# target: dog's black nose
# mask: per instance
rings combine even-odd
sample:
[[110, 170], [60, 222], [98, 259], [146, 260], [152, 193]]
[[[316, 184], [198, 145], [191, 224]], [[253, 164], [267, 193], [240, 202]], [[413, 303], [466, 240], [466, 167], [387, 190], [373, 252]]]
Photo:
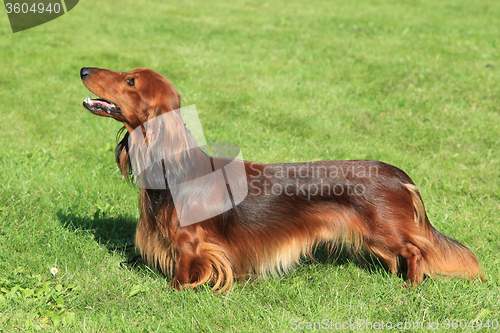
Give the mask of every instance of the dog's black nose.
[[88, 78], [86, 77], [90, 76], [91, 72], [91, 68], [83, 67], [82, 69], [81, 67], [80, 73], [81, 79]]

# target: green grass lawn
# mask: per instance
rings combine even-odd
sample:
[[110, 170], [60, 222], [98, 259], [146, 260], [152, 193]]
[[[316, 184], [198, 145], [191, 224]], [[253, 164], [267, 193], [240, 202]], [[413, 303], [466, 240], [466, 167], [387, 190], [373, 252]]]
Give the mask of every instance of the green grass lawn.
[[[381, 1], [258, 1], [178, 1], [84, 0], [69, 13], [45, 25], [13, 34], [6, 14], [0, 14], [0, 333], [42, 330], [69, 332], [220, 332], [293, 332], [298, 323], [330, 321], [411, 322], [439, 322], [441, 332], [448, 320], [481, 320], [491, 326], [500, 319], [500, 194], [500, 4], [499, 0], [467, 1]], [[429, 279], [416, 289], [401, 288], [402, 280], [387, 273], [378, 265], [367, 266], [347, 260], [307, 262], [288, 276], [238, 283], [228, 294], [213, 294], [206, 288], [176, 292], [167, 288], [169, 280], [141, 264], [134, 268], [120, 267], [120, 263], [135, 256], [132, 250], [119, 251], [132, 244], [138, 215], [138, 188], [125, 183], [114, 161], [115, 136], [121, 123], [91, 115], [81, 105], [88, 92], [79, 79], [79, 69], [85, 65], [125, 71], [147, 66], [168, 77], [183, 97], [183, 105], [196, 104], [207, 140], [237, 142], [245, 159], [267, 163], [339, 159], [377, 159], [399, 167], [408, 173], [420, 188], [432, 225], [469, 247], [478, 257], [488, 278], [487, 283]], [[50, 267], [58, 267], [58, 273], [52, 277]]]

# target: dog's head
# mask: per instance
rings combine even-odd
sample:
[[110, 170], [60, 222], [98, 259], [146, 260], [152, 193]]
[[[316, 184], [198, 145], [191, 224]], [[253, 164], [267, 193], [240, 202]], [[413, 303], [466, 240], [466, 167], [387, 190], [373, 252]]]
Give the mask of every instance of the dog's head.
[[170, 82], [163, 76], [149, 69], [138, 69], [128, 72], [116, 72], [104, 69], [85, 67], [80, 70], [81, 79], [86, 87], [93, 93], [99, 97], [98, 99], [87, 98], [83, 103], [84, 107], [94, 114], [101, 116], [110, 117], [123, 123], [129, 132], [149, 120], [163, 113], [178, 109], [180, 108], [180, 96]]
[[[123, 123], [128, 132], [118, 144], [115, 150], [116, 160], [123, 174], [128, 178], [131, 172], [129, 153], [129, 135], [139, 126], [144, 130], [143, 124], [167, 112], [180, 109], [180, 96], [170, 82], [163, 76], [149, 69], [138, 69], [128, 72], [116, 72], [104, 69], [85, 67], [80, 70], [81, 79], [86, 87], [99, 98], [93, 99], [89, 96], [83, 103], [84, 107], [94, 114], [112, 118]], [[163, 135], [165, 129], [150, 130], [149, 142], [156, 142], [157, 146], [165, 148], [182, 146], [178, 141], [185, 142], [183, 121], [179, 117], [176, 122], [171, 122], [170, 135]], [[155, 134], [161, 138], [154, 138]], [[163, 142], [171, 140], [167, 143]]]

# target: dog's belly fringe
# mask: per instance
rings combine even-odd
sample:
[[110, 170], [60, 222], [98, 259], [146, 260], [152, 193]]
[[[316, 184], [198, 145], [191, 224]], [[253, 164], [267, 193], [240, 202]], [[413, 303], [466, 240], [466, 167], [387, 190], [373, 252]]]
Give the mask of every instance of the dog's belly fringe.
[[[274, 241], [269, 246], [254, 250], [255, 256], [250, 262], [250, 269], [245, 274], [254, 274], [258, 276], [278, 276], [290, 272], [296, 265], [300, 264], [300, 260], [306, 257], [312, 258], [314, 250], [321, 245], [327, 245], [331, 252], [336, 248], [346, 246], [354, 252], [358, 252], [361, 248], [361, 244], [362, 234], [357, 230], [357, 224], [353, 216], [349, 216], [348, 212], [341, 213], [337, 212], [322, 214], [317, 213], [312, 217], [307, 218], [307, 225], [302, 229], [294, 231], [296, 232], [278, 233], [273, 235]], [[257, 249], [258, 241], [254, 245]]]
[[[354, 253], [360, 252], [363, 246], [363, 233], [360, 221], [348, 210], [343, 212], [331, 211], [310, 213], [311, 217], [301, 216], [309, 221], [293, 231], [270, 230], [267, 228], [242, 239], [238, 247], [240, 251], [229, 243], [221, 243], [209, 238], [203, 227], [204, 222], [197, 225], [189, 226], [189, 232], [183, 232], [181, 228], [176, 231], [174, 242], [169, 241], [169, 237], [165, 237], [153, 223], [146, 218], [140, 219], [136, 235], [136, 246], [149, 265], [159, 269], [167, 275], [173, 277], [172, 286], [179, 287], [184, 284], [194, 287], [211, 281], [213, 290], [226, 289], [232, 286], [235, 278], [243, 279], [247, 276], [265, 277], [270, 276], [276, 277], [289, 272], [295, 267], [300, 264], [300, 260], [305, 257], [312, 257], [315, 248], [320, 245], [329, 245], [329, 250], [339, 247], [346, 247]], [[178, 266], [181, 258], [189, 257], [190, 267], [188, 276], [183, 278]], [[173, 243], [178, 244], [174, 249]]]

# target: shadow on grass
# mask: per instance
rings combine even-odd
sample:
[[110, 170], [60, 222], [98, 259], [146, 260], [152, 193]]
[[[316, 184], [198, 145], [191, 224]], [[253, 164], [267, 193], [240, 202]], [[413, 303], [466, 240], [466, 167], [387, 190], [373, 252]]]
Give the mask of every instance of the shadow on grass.
[[81, 216], [74, 214], [65, 214], [61, 212], [57, 212], [57, 216], [63, 226], [72, 232], [76, 232], [80, 230], [94, 235], [96, 241], [102, 246], [111, 251], [114, 251], [134, 244], [134, 238], [137, 221], [136, 218], [127, 216], [113, 217], [108, 217], [98, 210], [93, 216]]
[[314, 262], [323, 265], [347, 266], [351, 263], [371, 274], [374, 274], [383, 271], [389, 273], [389, 270], [386, 264], [377, 257], [366, 251], [362, 253], [353, 253], [345, 248], [336, 248], [330, 252], [326, 246], [320, 246], [313, 254], [313, 258], [308, 258], [305, 260], [303, 266]]
[[82, 216], [74, 214], [58, 212], [57, 216], [63, 226], [74, 233], [79, 231], [91, 234], [100, 246], [104, 247], [110, 252], [117, 252], [124, 253], [127, 259], [122, 265], [122, 267], [133, 268], [137, 266], [143, 266], [142, 263], [135, 250], [134, 243], [134, 239], [137, 222], [137, 218], [129, 216], [110, 217], [98, 210], [91, 216]]
[[121, 253], [125, 256], [126, 260], [119, 265], [125, 269], [132, 269], [137, 271], [142, 270], [146, 270], [153, 273], [150, 269], [146, 268], [145, 264], [135, 250], [134, 239], [137, 223], [137, 218], [130, 216], [108, 217], [98, 209], [92, 216], [82, 216], [75, 214], [58, 212], [57, 216], [62, 225], [69, 230], [73, 232], [82, 232], [91, 234], [100, 246], [105, 247], [110, 253], [117, 252]]

